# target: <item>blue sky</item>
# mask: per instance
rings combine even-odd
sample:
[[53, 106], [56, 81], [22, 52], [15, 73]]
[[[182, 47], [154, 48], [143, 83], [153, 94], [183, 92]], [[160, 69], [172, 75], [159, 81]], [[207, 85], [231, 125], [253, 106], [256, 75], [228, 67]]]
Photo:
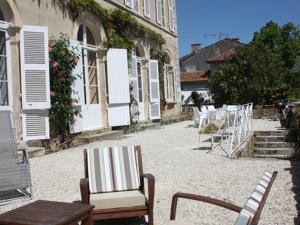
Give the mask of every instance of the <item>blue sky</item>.
[[[282, 25], [288, 22], [292, 22], [298, 25], [300, 24], [300, 0], [177, 0], [177, 9], [179, 41], [179, 53], [180, 57], [190, 53], [191, 50], [190, 43], [201, 43], [204, 47], [219, 40], [219, 33], [221, 32], [232, 37], [240, 37], [241, 41], [245, 43], [249, 42], [252, 38], [254, 32], [259, 30], [265, 23], [271, 20]], [[217, 34], [216, 38], [211, 34]]]

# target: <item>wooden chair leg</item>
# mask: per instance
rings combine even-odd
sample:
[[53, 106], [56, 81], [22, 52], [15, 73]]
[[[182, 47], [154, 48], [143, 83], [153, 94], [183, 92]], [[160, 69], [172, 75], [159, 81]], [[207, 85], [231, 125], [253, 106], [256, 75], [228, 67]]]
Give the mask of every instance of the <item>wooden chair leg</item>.
[[154, 225], [153, 212], [149, 212], [148, 219], [148, 225]]

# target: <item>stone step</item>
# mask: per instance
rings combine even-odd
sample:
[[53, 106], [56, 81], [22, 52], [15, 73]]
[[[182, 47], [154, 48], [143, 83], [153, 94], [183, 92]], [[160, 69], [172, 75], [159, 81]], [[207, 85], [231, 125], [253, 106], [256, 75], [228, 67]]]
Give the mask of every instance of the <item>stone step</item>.
[[255, 136], [286, 136], [288, 132], [285, 130], [280, 130], [276, 131], [257, 131], [253, 132], [255, 133]]
[[286, 141], [286, 140], [285, 136], [256, 136], [255, 139], [257, 142], [282, 142]]
[[288, 157], [291, 157], [293, 155], [294, 151], [294, 149], [292, 148], [254, 148], [254, 155], [267, 155], [265, 156], [271, 155], [269, 156], [274, 155], [284, 155]]
[[287, 142], [255, 142], [255, 147], [260, 148], [292, 148], [294, 146], [293, 143]]
[[255, 158], [262, 158], [266, 159], [270, 158], [279, 159], [288, 159], [292, 157], [293, 156], [285, 155], [281, 155], [275, 154], [277, 155], [272, 155], [258, 154], [256, 153], [252, 156]]
[[[44, 156], [46, 153], [46, 151], [44, 147], [29, 147], [28, 150], [28, 157], [31, 158]], [[21, 161], [22, 156], [23, 158], [23, 153], [20, 151], [19, 151], [17, 156], [19, 161], [20, 159]]]
[[117, 130], [115, 131], [111, 131], [104, 133], [95, 134], [87, 135], [83, 135], [76, 137], [73, 143], [73, 145], [77, 146], [80, 145], [90, 143], [97, 141], [112, 140], [117, 140], [121, 139], [124, 133], [124, 131], [122, 130]]

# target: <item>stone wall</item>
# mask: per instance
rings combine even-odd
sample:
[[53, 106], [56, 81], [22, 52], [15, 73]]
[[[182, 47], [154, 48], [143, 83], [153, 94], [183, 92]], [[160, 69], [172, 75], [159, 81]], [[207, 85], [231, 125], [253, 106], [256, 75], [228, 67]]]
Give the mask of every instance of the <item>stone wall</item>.
[[241, 157], [245, 157], [248, 158], [253, 157], [254, 150], [255, 138], [254, 132], [252, 132], [246, 140], [241, 146], [239, 151], [237, 152], [237, 156]]
[[256, 119], [277, 119], [277, 112], [276, 108], [272, 106], [273, 107], [262, 108], [258, 108], [253, 110], [253, 118]]

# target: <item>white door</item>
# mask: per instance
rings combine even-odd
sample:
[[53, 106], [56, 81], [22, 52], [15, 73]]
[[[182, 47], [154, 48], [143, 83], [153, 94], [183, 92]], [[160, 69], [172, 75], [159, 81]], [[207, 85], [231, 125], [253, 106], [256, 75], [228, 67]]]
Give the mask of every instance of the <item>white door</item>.
[[83, 71], [84, 93], [84, 103], [81, 107], [82, 125], [82, 130], [90, 130], [97, 129], [103, 127], [102, 123], [101, 110], [100, 97], [99, 90], [99, 66], [97, 54], [97, 49], [90, 47], [82, 47]]
[[143, 80], [142, 67], [141, 60], [138, 59], [137, 62], [137, 69], [138, 87], [138, 97], [137, 101], [138, 103], [139, 117], [139, 121], [144, 121], [145, 119], [145, 115], [144, 94], [143, 96], [144, 90]]

